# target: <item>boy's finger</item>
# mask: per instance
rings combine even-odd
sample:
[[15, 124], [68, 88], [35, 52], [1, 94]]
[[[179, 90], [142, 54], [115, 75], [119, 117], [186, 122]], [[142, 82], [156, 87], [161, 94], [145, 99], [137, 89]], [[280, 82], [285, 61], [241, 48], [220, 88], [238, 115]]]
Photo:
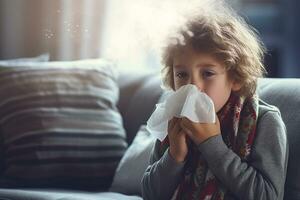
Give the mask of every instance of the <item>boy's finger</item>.
[[174, 117], [171, 121], [170, 119], [171, 122], [168, 130], [173, 134], [178, 134], [182, 129], [180, 125], [180, 123], [181, 119], [179, 118]]
[[189, 122], [188, 121], [184, 121], [184, 119], [180, 122], [180, 126], [184, 132], [188, 135], [191, 135], [192, 133], [189, 128]]
[[186, 127], [182, 127], [182, 131], [186, 134], [190, 136], [192, 135], [192, 132], [188, 129]]
[[186, 128], [187, 129], [191, 128], [190, 127], [190, 122], [188, 118], [184, 117], [183, 117], [180, 123], [181, 126]]
[[179, 123], [178, 122], [180, 121], [177, 120], [172, 130], [172, 132], [177, 133], [179, 133], [181, 131], [181, 127]]
[[174, 118], [172, 118], [172, 119], [168, 121], [168, 129], [171, 130], [174, 126]]

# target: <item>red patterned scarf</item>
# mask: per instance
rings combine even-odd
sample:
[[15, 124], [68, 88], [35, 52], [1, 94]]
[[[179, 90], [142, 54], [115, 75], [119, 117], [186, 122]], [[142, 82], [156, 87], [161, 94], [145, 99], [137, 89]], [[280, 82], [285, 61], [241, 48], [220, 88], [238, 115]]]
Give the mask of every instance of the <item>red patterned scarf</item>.
[[[248, 156], [250, 155], [252, 145], [255, 137], [258, 112], [258, 99], [256, 95], [246, 99], [238, 96], [232, 93], [228, 101], [218, 113], [221, 126], [222, 137], [226, 145], [231, 149], [243, 160], [248, 160]], [[172, 199], [183, 200], [221, 200], [226, 199], [224, 195], [228, 195], [224, 187], [212, 173], [209, 169], [205, 160], [195, 145], [192, 145], [188, 155], [184, 176], [175, 193]], [[161, 144], [161, 157], [169, 145], [168, 137]]]

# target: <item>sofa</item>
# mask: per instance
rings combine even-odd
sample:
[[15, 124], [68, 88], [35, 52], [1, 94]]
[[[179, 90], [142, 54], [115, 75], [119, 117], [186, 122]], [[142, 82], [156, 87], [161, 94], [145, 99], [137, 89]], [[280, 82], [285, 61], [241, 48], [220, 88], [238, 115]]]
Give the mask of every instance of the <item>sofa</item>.
[[[116, 171], [111, 187], [106, 191], [93, 191], [77, 189], [69, 189], [56, 187], [46, 188], [32, 187], [0, 188], [0, 200], [97, 200], [136, 200], [141, 199], [140, 186], [140, 179], [147, 165], [150, 153], [154, 140], [145, 130], [145, 124], [153, 111], [156, 103], [160, 101], [165, 94], [160, 86], [161, 84], [159, 72], [151, 70], [119, 70], [118, 86], [120, 90], [117, 108], [122, 116], [123, 124], [126, 134], [126, 139], [128, 144], [128, 148], [124, 155], [125, 160], [122, 158]], [[300, 79], [293, 78], [280, 79], [264, 78], [259, 80], [258, 92], [262, 99], [268, 103], [276, 105], [280, 110], [287, 129], [290, 150], [287, 177], [285, 185], [285, 200], [295, 200], [300, 199], [300, 154], [300, 114]], [[132, 155], [126, 155], [129, 150]], [[142, 137], [138, 140], [137, 134]]]

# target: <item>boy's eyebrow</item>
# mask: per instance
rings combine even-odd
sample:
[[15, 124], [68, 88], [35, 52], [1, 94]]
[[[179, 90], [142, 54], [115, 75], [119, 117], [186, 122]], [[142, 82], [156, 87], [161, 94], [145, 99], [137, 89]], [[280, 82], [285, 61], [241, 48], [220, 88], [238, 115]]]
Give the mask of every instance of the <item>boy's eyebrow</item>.
[[174, 68], [185, 68], [185, 66], [181, 64], [177, 64], [179, 65], [175, 65]]
[[[209, 63], [200, 63], [202, 64], [198, 64], [197, 67], [200, 68], [216, 68], [217, 66], [217, 65]], [[172, 67], [179, 69], [182, 68], [186, 68], [186, 66], [182, 64], [178, 64]]]
[[208, 68], [216, 68], [217, 66], [217, 65], [209, 63], [200, 63], [202, 64], [198, 64], [197, 67]]

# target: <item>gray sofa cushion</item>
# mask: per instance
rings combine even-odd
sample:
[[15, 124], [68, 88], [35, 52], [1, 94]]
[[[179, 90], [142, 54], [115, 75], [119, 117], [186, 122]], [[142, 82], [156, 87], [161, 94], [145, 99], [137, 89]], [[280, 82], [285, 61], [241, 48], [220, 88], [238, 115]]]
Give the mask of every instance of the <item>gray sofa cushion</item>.
[[0, 200], [142, 200], [142, 198], [137, 196], [133, 196], [125, 195], [119, 193], [105, 192], [89, 192], [77, 190], [71, 190], [49, 189], [13, 189], [0, 189]]
[[276, 106], [280, 109], [282, 117], [285, 123], [287, 130], [289, 146], [289, 157], [288, 166], [287, 177], [285, 185], [285, 200], [293, 200], [300, 199], [300, 134], [300, 79], [262, 79], [259, 83], [259, 93], [261, 98], [267, 102]]
[[146, 130], [146, 126], [144, 124], [139, 130], [133, 141], [127, 150], [122, 158], [116, 171], [110, 191], [117, 192], [130, 195], [135, 194], [141, 195], [141, 181], [146, 168], [149, 164], [151, 151], [154, 145], [155, 139], [150, 133], [150, 132]]

